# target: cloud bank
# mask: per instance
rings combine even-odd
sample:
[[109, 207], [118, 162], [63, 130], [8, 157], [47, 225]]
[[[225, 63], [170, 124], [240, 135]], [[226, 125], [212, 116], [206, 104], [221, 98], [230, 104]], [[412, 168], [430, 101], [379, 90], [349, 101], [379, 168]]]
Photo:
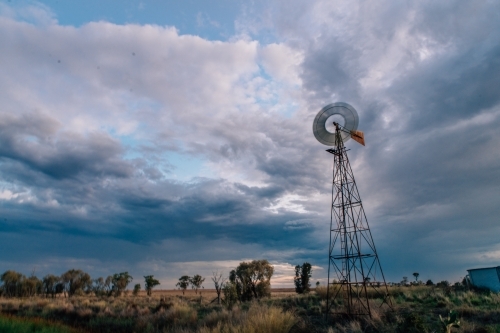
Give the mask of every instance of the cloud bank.
[[266, 258], [281, 268], [276, 284], [290, 284], [291, 265], [308, 261], [315, 265], [314, 279], [325, 279], [326, 273], [332, 159], [312, 136], [312, 120], [323, 104], [345, 100], [357, 109], [367, 141], [366, 148], [349, 141], [351, 162], [386, 276], [393, 282], [417, 270], [423, 278], [458, 280], [469, 267], [495, 265], [498, 260], [497, 221], [500, 160], [498, 151], [500, 47], [498, 5], [486, 2], [405, 3], [389, 2], [377, 3], [314, 1], [306, 6], [287, 2], [257, 3], [235, 20], [239, 33], [225, 41], [212, 41], [192, 35], [181, 35], [175, 27], [94, 22], [77, 27], [60, 25], [46, 7], [20, 11], [3, 5], [0, 20], [0, 68], [0, 147], [1, 267], [30, 271], [35, 265], [41, 274], [62, 272], [77, 266], [96, 276], [127, 269], [138, 276], [153, 274], [161, 278], [163, 288], [172, 288], [180, 273], [209, 275], [216, 269], [227, 272], [241, 260]]

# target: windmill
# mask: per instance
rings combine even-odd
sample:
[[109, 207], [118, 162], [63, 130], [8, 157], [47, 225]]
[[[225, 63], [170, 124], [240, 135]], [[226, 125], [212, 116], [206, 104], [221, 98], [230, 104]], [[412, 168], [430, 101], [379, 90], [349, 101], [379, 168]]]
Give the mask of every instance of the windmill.
[[[323, 144], [334, 147], [327, 150], [334, 157], [333, 172], [331, 214], [326, 316], [331, 312], [351, 316], [360, 315], [371, 315], [371, 307], [375, 305], [369, 301], [369, 295], [381, 299], [379, 306], [387, 305], [392, 309], [392, 303], [388, 296], [388, 290], [375, 246], [349, 161], [344, 143], [351, 138], [364, 146], [365, 144], [363, 132], [357, 130], [359, 118], [355, 109], [347, 103], [338, 102], [323, 107], [314, 119], [313, 132], [317, 140]], [[343, 303], [343, 310], [331, 311], [332, 304]]]

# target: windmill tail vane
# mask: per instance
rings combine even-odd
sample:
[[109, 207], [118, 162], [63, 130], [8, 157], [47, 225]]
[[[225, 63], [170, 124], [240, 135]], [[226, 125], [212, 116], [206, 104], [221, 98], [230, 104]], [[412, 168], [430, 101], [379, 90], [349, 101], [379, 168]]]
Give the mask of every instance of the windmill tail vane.
[[349, 134], [352, 139], [357, 142], [364, 146], [365, 146], [365, 143], [364, 132], [356, 130], [350, 130], [350, 131], [346, 129], [342, 126], [336, 122], [333, 122], [333, 124], [336, 128], [337, 131], [341, 131]]
[[364, 146], [365, 146], [365, 142], [364, 133], [361, 131], [350, 131], [351, 138], [355, 141], [359, 143]]

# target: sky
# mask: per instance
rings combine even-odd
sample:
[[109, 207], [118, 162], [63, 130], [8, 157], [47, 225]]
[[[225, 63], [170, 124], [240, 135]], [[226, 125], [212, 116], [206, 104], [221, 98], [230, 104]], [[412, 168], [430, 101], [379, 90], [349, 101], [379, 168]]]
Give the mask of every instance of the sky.
[[30, 275], [60, 274], [72, 268], [84, 270], [95, 278], [128, 270], [138, 284], [144, 275], [155, 275], [163, 289], [172, 289], [180, 276], [200, 274], [206, 277], [205, 288], [211, 288], [209, 278], [215, 270], [226, 275], [242, 261], [265, 258], [274, 265], [273, 287], [293, 286], [294, 266], [306, 262], [313, 264], [312, 280], [325, 284], [327, 272], [333, 158], [312, 134], [312, 122], [320, 109], [331, 102], [347, 102], [359, 112], [359, 129], [365, 132], [366, 147], [349, 140], [346, 146], [386, 280], [396, 283], [418, 271], [421, 279], [460, 281], [467, 269], [500, 265], [500, 134], [500, 1], [351, 1], [312, 0], [234, 1], [132, 1], [90, 0], [85, 2], [0, 0], [0, 258], [0, 271], [11, 269]]

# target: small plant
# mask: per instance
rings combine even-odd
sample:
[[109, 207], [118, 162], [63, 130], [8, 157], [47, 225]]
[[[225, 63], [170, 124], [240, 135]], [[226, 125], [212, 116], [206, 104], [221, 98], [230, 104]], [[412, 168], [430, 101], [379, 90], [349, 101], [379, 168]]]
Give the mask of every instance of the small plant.
[[460, 327], [460, 322], [458, 319], [458, 314], [456, 311], [450, 310], [450, 311], [447, 318], [443, 318], [440, 314], [439, 316], [442, 326], [442, 327], [446, 333], [451, 333], [452, 326], [453, 327]]
[[417, 333], [426, 332], [427, 328], [422, 317], [414, 312], [409, 312], [404, 315], [402, 321], [398, 323], [396, 328], [396, 332], [401, 333]]

